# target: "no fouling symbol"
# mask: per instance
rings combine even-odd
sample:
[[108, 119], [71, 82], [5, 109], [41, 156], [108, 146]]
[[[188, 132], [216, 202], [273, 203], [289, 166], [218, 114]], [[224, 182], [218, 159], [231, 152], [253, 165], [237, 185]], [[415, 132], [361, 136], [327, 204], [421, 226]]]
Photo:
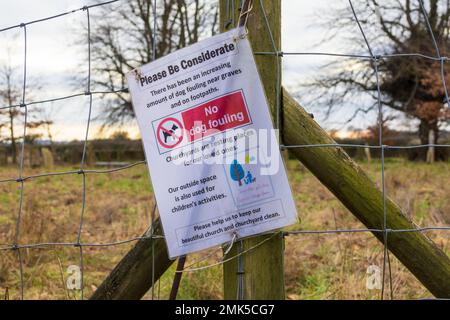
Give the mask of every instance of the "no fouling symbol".
[[174, 118], [167, 118], [160, 122], [157, 128], [157, 139], [159, 144], [165, 148], [173, 148], [180, 144], [184, 138], [182, 133], [183, 127], [181, 123], [178, 119]]

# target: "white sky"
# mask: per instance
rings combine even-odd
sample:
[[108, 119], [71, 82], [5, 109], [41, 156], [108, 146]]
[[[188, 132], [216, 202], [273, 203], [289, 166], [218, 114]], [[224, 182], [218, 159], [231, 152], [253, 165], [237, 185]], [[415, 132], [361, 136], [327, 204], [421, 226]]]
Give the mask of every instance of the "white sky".
[[[86, 13], [82, 11], [67, 16], [27, 26], [28, 52], [28, 68], [27, 73], [30, 79], [30, 87], [33, 88], [33, 78], [40, 84], [39, 90], [31, 90], [28, 100], [43, 99], [72, 94], [85, 90], [81, 88], [77, 90], [71, 83], [74, 73], [87, 67], [87, 50], [75, 44], [75, 36], [79, 34], [80, 29], [86, 22]], [[283, 0], [283, 51], [289, 52], [300, 51], [327, 51], [338, 52], [343, 49], [338, 47], [339, 39], [325, 45], [319, 45], [322, 34], [318, 27], [314, 25], [316, 16], [328, 9], [329, 0]], [[93, 2], [88, 0], [0, 0], [0, 29], [6, 27], [70, 10], [79, 8]], [[55, 121], [53, 133], [56, 140], [65, 140], [80, 139], [84, 137], [87, 115], [87, 102], [85, 97], [72, 99], [45, 105], [52, 110], [51, 115]], [[283, 82], [288, 87], [305, 80], [316, 72], [318, 66], [326, 61], [317, 57], [295, 56], [286, 56], [283, 60], [284, 65]], [[23, 29], [17, 28], [7, 32], [0, 33], [0, 65], [8, 58], [15, 65], [22, 67], [23, 57]], [[359, 118], [354, 125], [364, 127], [374, 122], [374, 116], [369, 116], [365, 119]], [[94, 122], [90, 137], [96, 136], [99, 125]], [[100, 101], [94, 99], [94, 117], [99, 109]], [[131, 126], [132, 136], [136, 137], [138, 132], [135, 126]], [[321, 123], [332, 129], [333, 118], [329, 123]], [[342, 119], [342, 115], [338, 114], [336, 119]]]

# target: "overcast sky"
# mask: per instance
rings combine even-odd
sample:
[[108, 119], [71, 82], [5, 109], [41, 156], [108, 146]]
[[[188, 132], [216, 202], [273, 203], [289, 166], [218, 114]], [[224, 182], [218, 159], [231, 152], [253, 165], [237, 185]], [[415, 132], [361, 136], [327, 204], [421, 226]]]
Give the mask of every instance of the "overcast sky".
[[[39, 90], [31, 90], [29, 100], [50, 98], [77, 93], [84, 90], [75, 88], [70, 82], [76, 72], [87, 71], [87, 50], [75, 44], [75, 36], [79, 35], [80, 28], [86, 23], [86, 13], [81, 11], [67, 16], [27, 26], [28, 44], [28, 69], [27, 73], [30, 78], [30, 87], [33, 87], [33, 79], [37, 81], [40, 86]], [[283, 51], [289, 52], [328, 51], [339, 52], [340, 48], [336, 44], [340, 43], [338, 38], [332, 43], [318, 45], [324, 32], [318, 28], [315, 20], [317, 16], [329, 9], [329, 0], [283, 0]], [[93, 2], [88, 0], [0, 0], [0, 29], [2, 28], [78, 8]], [[55, 120], [54, 135], [57, 140], [82, 139], [87, 117], [87, 109], [86, 98], [82, 97], [46, 105]], [[290, 88], [300, 81], [304, 81], [311, 77], [326, 60], [322, 58], [302, 56], [285, 56], [283, 60], [283, 84]], [[23, 61], [23, 34], [20, 28], [6, 32], [0, 33], [0, 64], [4, 63], [9, 59], [13, 65], [21, 66]], [[353, 125], [363, 127], [373, 123], [376, 115], [370, 115], [364, 119], [359, 117]], [[342, 114], [337, 116], [321, 124], [330, 128], [343, 126], [334, 124], [336, 119], [342, 119]], [[99, 106], [101, 102], [94, 100], [94, 116], [100, 110]], [[97, 134], [98, 124], [93, 124], [91, 138]], [[133, 125], [132, 136], [136, 137], [138, 133]], [[333, 0], [337, 1], [348, 2], [345, 0]]]

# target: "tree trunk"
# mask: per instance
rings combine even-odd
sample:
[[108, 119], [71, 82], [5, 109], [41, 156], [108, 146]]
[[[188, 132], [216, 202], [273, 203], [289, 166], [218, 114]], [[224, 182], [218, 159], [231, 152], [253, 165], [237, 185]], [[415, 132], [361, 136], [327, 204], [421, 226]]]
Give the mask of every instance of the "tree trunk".
[[421, 119], [419, 127], [419, 135], [421, 143], [422, 144], [428, 144], [429, 142], [429, 134], [430, 130], [433, 130], [435, 134], [434, 141], [435, 145], [437, 143], [438, 139], [438, 127], [436, 122], [430, 123], [429, 122], [429, 121], [425, 119]]

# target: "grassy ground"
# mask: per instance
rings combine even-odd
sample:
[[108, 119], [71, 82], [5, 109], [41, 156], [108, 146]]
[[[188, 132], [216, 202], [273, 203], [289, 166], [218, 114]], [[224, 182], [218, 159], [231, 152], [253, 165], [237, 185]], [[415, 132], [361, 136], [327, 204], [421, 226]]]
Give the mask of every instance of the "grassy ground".
[[[383, 248], [370, 233], [357, 234], [301, 235], [291, 236], [286, 238], [285, 266], [287, 297], [293, 299], [379, 299], [380, 291], [366, 289], [367, 269], [370, 265], [382, 266]], [[145, 166], [141, 165], [128, 170], [107, 174], [87, 175], [86, 188], [87, 192], [85, 216], [82, 237], [83, 242], [94, 243], [115, 241], [142, 235], [151, 218], [152, 198], [150, 185]], [[25, 183], [22, 221], [20, 231], [20, 243], [65, 242], [74, 242], [77, 237], [80, 216], [83, 181], [81, 175], [73, 175], [36, 178]], [[386, 178], [387, 192], [419, 226], [441, 226], [450, 224], [450, 163], [428, 165], [389, 159], [386, 165]], [[65, 284], [69, 275], [67, 267], [79, 264], [79, 249], [70, 246], [22, 250], [25, 290], [25, 299], [79, 299], [80, 292], [67, 290]], [[301, 220], [299, 224], [290, 228], [314, 230], [341, 228], [359, 228], [363, 227], [316, 179], [296, 162], [290, 161], [288, 165], [291, 184]], [[88, 297], [133, 244], [125, 244], [120, 246], [95, 248], [84, 248], [85, 293]], [[178, 298], [193, 299], [222, 298], [222, 271], [219, 266], [202, 271], [184, 274]], [[14, 239], [19, 199], [19, 183], [0, 183], [0, 246], [13, 243]], [[392, 256], [393, 297], [401, 299], [431, 297], [430, 293]], [[20, 285], [17, 254], [11, 251], [0, 251], [0, 298], [8, 291], [10, 300], [18, 298]], [[172, 267], [155, 286], [154, 296], [164, 299], [168, 297], [175, 267]], [[426, 232], [435, 242], [449, 254], [449, 231]], [[221, 259], [221, 249], [214, 250], [189, 256], [187, 264], [213, 252], [210, 258], [199, 264], [208, 265]], [[379, 163], [361, 164], [375, 181], [380, 182], [381, 168]], [[0, 168], [0, 179], [12, 177], [18, 172], [13, 168]], [[26, 175], [40, 173], [45, 169], [27, 169]], [[56, 167], [52, 171], [77, 170], [69, 167]], [[145, 298], [151, 298], [150, 292]]]

